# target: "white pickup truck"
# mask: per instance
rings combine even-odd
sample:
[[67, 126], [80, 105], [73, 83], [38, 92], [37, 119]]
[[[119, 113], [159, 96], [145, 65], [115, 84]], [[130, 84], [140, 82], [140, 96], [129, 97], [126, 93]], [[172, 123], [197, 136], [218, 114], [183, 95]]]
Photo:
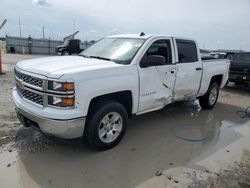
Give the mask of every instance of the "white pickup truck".
[[103, 150], [111, 148], [120, 142], [126, 131], [126, 125], [129, 117], [160, 109], [173, 102], [193, 98], [198, 98], [203, 109], [211, 109], [216, 104], [220, 88], [224, 87], [228, 79], [229, 69], [229, 60], [214, 60], [202, 61], [197, 43], [193, 40], [161, 35], [150, 35], [142, 33], [135, 34], [110, 36], [102, 39], [81, 53], [77, 56], [50, 57], [21, 61], [16, 64], [15, 69], [16, 88], [13, 89], [13, 99], [16, 106], [16, 112], [21, 123], [26, 126], [35, 128], [46, 134], [62, 138], [71, 139], [81, 137], [85, 137], [89, 144], [96, 149]]

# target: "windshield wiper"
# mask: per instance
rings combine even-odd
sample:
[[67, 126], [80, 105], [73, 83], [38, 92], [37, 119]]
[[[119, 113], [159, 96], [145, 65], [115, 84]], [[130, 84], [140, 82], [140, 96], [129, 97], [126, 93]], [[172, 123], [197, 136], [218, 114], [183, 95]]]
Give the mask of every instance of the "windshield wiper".
[[77, 55], [80, 56], [87, 58], [89, 58], [91, 57], [81, 54]]
[[98, 56], [89, 56], [89, 58], [94, 58], [104, 60], [111, 61], [111, 59]]

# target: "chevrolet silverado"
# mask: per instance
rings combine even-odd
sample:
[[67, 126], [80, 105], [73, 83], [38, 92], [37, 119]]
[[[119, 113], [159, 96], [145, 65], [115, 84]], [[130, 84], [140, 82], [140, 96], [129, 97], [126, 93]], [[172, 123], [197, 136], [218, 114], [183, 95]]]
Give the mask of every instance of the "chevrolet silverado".
[[229, 69], [229, 60], [201, 60], [200, 52], [196, 41], [189, 39], [163, 35], [151, 35], [142, 33], [140, 34], [130, 34], [105, 37], [87, 49], [76, 56], [48, 57], [21, 61], [17, 63], [14, 69], [16, 82], [16, 86], [13, 90], [13, 98], [16, 108], [17, 115], [21, 123], [28, 127], [32, 127], [48, 135], [69, 139], [84, 137], [91, 146], [99, 150], [103, 150], [111, 148], [118, 144], [126, 132], [127, 120], [134, 115], [139, 115], [148, 112], [161, 109], [167, 105], [176, 101], [198, 98], [202, 109], [212, 109], [218, 100], [219, 88], [224, 87], [228, 79]]

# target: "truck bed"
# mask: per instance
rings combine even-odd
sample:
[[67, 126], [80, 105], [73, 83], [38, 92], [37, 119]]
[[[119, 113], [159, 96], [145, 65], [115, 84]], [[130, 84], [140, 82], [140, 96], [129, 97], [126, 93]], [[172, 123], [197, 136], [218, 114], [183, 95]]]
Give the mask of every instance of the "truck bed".
[[[225, 85], [228, 79], [229, 66], [230, 62], [229, 60], [225, 59], [212, 59], [210, 60], [202, 60], [203, 64], [203, 73], [201, 81], [201, 86], [199, 91], [199, 95], [201, 95], [205, 94], [207, 90], [210, 83], [209, 83], [212, 77], [212, 76], [217, 75], [222, 76], [222, 82], [220, 86], [220, 88], [223, 88]], [[221, 73], [225, 73], [226, 74], [221, 74]]]

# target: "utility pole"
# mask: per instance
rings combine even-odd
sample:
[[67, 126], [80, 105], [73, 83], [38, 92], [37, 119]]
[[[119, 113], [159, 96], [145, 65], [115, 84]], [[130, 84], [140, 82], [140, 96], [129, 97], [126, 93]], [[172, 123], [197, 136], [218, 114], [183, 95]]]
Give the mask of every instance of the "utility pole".
[[49, 38], [51, 38], [51, 28], [49, 28]]
[[73, 19], [73, 33], [75, 30], [75, 19]]
[[42, 26], [43, 39], [45, 39], [44, 26]]
[[22, 37], [21, 24], [21, 20], [19, 15], [19, 31], [20, 37]]

